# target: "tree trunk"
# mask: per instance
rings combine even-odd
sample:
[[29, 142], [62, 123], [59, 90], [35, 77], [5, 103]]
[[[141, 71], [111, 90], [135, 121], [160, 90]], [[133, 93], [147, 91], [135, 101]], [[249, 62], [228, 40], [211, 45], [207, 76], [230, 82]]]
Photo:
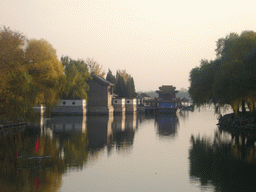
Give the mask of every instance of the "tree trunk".
[[246, 111], [244, 98], [242, 101], [242, 113], [245, 113]]

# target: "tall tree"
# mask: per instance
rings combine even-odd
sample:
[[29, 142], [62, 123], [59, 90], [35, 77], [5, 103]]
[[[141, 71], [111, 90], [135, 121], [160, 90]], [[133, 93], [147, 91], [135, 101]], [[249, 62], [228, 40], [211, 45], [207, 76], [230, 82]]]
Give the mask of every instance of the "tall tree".
[[248, 71], [246, 71], [246, 65], [244, 61], [248, 56], [254, 52], [256, 45], [256, 33], [252, 31], [244, 31], [240, 35], [232, 33], [224, 38], [220, 39], [217, 43], [217, 56], [221, 59], [221, 64], [219, 69], [217, 73], [217, 78], [216, 78], [213, 86], [216, 97], [222, 95], [220, 99], [224, 99], [224, 102], [230, 104], [236, 113], [239, 111], [239, 107], [242, 106], [243, 112], [245, 111], [245, 102], [250, 100], [249, 92], [252, 92], [248, 85], [250, 84], [248, 76]]
[[30, 39], [32, 40], [28, 40], [26, 49], [25, 50], [25, 54], [26, 68], [28, 72], [32, 77], [33, 81], [33, 84], [37, 87], [38, 91], [37, 103], [44, 103], [50, 108], [52, 104], [57, 104], [57, 102], [60, 98], [60, 93], [63, 89], [63, 84], [64, 78], [63, 71], [63, 67], [61, 63], [57, 57], [56, 51], [49, 42], [43, 39], [38, 40], [34, 39]]
[[255, 102], [255, 97], [256, 87], [251, 85], [256, 82], [254, 76], [256, 68], [254, 67], [255, 63], [255, 58], [252, 56], [256, 47], [256, 33], [252, 31], [245, 31], [240, 34], [232, 33], [224, 38], [219, 39], [217, 42], [217, 47], [216, 52], [217, 56], [216, 60], [210, 62], [202, 63], [200, 67], [193, 68], [190, 73], [190, 85], [189, 92], [195, 104], [199, 105], [207, 103], [210, 101], [214, 102], [215, 106], [221, 107], [227, 104], [231, 105], [236, 115], [239, 111], [239, 107], [242, 107], [244, 113], [246, 101], [251, 110], [254, 110]]
[[5, 27], [0, 30], [0, 71], [1, 75], [0, 86], [0, 108], [2, 120], [8, 120], [15, 121], [20, 118], [21, 119], [26, 120], [34, 115], [33, 105], [34, 106], [39, 103], [44, 103], [48, 106], [54, 104], [59, 97], [59, 90], [61, 89], [64, 76], [63, 75], [63, 67], [57, 58], [55, 49], [45, 40], [27, 40], [24, 35], [18, 32], [15, 32]]
[[126, 97], [126, 93], [125, 82], [122, 76], [118, 75], [117, 78], [117, 83], [115, 85], [115, 94], [116, 94], [120, 97]]
[[189, 94], [190, 94], [193, 101], [196, 106], [200, 106], [210, 102], [215, 102], [215, 100], [213, 96], [212, 88], [216, 71], [218, 68], [219, 64], [219, 60], [211, 61], [205, 60], [201, 60], [201, 63], [200, 67], [196, 67], [191, 70], [190, 75], [190, 83]]
[[113, 75], [111, 70], [109, 68], [106, 78], [106, 80], [112, 83], [113, 84], [117, 83], [116, 82], [116, 79], [114, 75]]
[[99, 75], [104, 78], [105, 74], [105, 71], [103, 70], [103, 66], [98, 63], [98, 62], [93, 60], [93, 59], [88, 58], [86, 61], [86, 63], [88, 67], [90, 74], [92, 74], [92, 73], [96, 75]]
[[127, 79], [126, 86], [126, 97], [135, 97], [136, 96], [135, 93], [135, 88], [134, 81], [132, 77], [131, 77]]
[[91, 78], [89, 74], [88, 69], [86, 63], [82, 60], [73, 60], [71, 59], [67, 56], [61, 58], [62, 63], [65, 69], [65, 73], [66, 79], [65, 87], [63, 95], [64, 98], [78, 98], [87, 99], [87, 92], [89, 88], [88, 82]]
[[255, 112], [256, 110], [256, 78], [255, 74], [256, 70], [256, 48], [255, 51], [247, 57], [244, 61], [245, 68], [246, 74], [247, 79], [248, 77], [248, 82], [246, 86], [247, 91], [248, 89], [247, 96], [246, 102], [250, 110], [250, 111]]
[[116, 81], [117, 81], [114, 88], [114, 92], [120, 96], [121, 97], [134, 97], [136, 96], [135, 89], [134, 81], [132, 77], [125, 71], [127, 70], [117, 70], [116, 75]]
[[116, 78], [118, 76], [122, 76], [124, 80], [125, 84], [127, 82], [128, 78], [132, 77], [125, 71], [127, 70], [120, 70], [120, 68], [117, 72]]

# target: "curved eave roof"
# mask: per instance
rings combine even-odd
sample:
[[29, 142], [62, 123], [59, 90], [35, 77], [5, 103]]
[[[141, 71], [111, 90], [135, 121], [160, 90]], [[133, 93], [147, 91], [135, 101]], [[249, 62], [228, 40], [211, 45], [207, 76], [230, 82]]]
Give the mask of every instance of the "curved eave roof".
[[102, 77], [101, 76], [92, 74], [91, 76], [93, 79], [94, 80], [98, 82], [103, 85], [110, 86], [114, 87], [114, 84], [113, 84]]

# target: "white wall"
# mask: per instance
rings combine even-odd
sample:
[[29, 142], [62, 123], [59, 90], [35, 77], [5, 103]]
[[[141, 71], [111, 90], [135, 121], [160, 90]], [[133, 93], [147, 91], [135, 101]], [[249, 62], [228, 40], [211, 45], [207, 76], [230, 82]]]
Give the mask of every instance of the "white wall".
[[61, 100], [59, 104], [57, 105], [60, 106], [86, 106], [86, 100], [83, 100], [79, 99], [81, 100], [77, 100], [73, 99], [75, 100]]
[[123, 98], [117, 98], [113, 99], [113, 105], [125, 105], [125, 99]]
[[125, 104], [128, 105], [137, 105], [137, 101], [136, 98], [132, 98], [134, 99], [126, 99]]

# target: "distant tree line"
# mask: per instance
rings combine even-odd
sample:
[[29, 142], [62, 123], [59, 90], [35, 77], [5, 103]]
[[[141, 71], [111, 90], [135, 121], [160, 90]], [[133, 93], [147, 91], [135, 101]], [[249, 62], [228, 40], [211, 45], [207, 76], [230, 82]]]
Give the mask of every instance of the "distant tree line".
[[220, 38], [217, 42], [216, 55], [216, 59], [211, 61], [205, 60], [201, 60], [200, 66], [193, 68], [190, 72], [190, 83], [189, 92], [193, 101], [196, 106], [199, 106], [211, 103], [215, 105], [217, 111], [226, 105], [230, 105], [236, 115], [239, 111], [239, 108], [242, 107], [242, 111], [245, 112], [245, 104], [247, 104], [251, 112], [255, 112], [256, 108], [256, 37], [256, 33], [252, 31], [244, 31], [239, 35], [235, 33], [231, 33], [224, 38]]

